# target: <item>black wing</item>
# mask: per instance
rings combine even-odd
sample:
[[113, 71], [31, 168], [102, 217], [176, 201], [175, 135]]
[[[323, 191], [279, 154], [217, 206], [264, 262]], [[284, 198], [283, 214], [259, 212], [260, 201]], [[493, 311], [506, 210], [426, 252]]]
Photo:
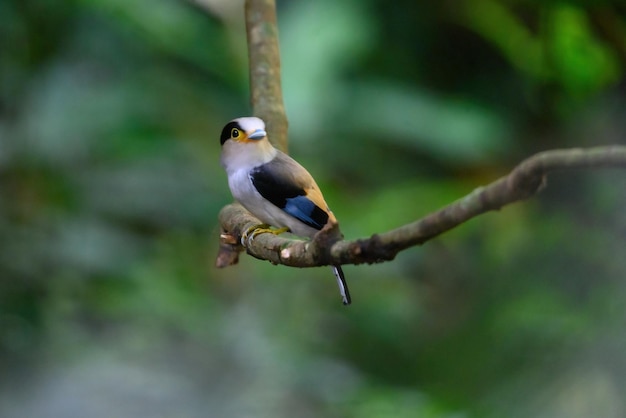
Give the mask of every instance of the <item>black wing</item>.
[[254, 168], [250, 173], [250, 178], [257, 191], [267, 200], [284, 211], [312, 228], [320, 230], [327, 223], [329, 215], [325, 210], [316, 205], [307, 195], [306, 189], [311, 185], [299, 183], [293, 172], [298, 170], [308, 181], [309, 173], [296, 163], [282, 158], [276, 158], [268, 163]]

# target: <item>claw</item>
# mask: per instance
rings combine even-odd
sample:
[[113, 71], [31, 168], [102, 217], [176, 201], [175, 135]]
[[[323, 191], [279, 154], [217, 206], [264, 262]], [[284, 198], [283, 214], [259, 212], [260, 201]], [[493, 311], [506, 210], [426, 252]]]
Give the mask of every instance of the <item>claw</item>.
[[276, 229], [271, 229], [270, 225], [266, 224], [259, 224], [261, 225], [256, 225], [249, 228], [242, 234], [241, 238], [241, 242], [242, 246], [251, 243], [257, 235], [265, 233], [270, 233], [276, 235], [289, 231], [289, 227], [285, 227]]
[[241, 245], [246, 247], [246, 243], [249, 239], [251, 233], [253, 237], [256, 230], [269, 228], [269, 224], [258, 224], [260, 225], [255, 225], [250, 227], [245, 231], [242, 233], [241, 238]]

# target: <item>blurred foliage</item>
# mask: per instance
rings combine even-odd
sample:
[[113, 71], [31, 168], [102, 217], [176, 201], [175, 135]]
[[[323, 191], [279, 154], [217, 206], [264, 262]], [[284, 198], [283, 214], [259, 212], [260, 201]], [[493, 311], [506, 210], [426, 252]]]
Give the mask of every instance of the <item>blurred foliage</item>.
[[[556, 173], [540, 197], [476, 219], [419, 248], [410, 249], [388, 264], [345, 267], [355, 302], [348, 310], [341, 306], [328, 269], [288, 269], [243, 256], [239, 266], [217, 271], [213, 266], [218, 233], [217, 212], [231, 199], [219, 161], [218, 133], [226, 120], [249, 113], [245, 37], [241, 4], [233, 1], [7, 0], [0, 3], [0, 400], [1, 417], [267, 416], [336, 417], [625, 417], [626, 281], [626, 172], [615, 170]], [[539, 150], [626, 142], [626, 8], [618, 1], [467, 0], [462, 2], [381, 1], [278, 1], [285, 98], [290, 125], [291, 151], [316, 175], [348, 238], [365, 236], [410, 222], [502, 175], [520, 160]]]

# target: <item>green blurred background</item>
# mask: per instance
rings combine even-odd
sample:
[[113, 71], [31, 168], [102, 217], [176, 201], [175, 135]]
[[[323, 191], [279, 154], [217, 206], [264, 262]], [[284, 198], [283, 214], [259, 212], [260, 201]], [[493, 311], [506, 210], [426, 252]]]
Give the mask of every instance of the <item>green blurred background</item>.
[[[241, 0], [178, 0], [2, 0], [0, 8], [0, 417], [17, 417], [626, 417], [626, 171], [596, 170], [555, 173], [539, 197], [479, 217], [433, 241], [402, 253], [393, 262], [370, 266], [345, 266], [355, 304], [343, 308], [329, 269], [291, 269], [243, 256], [239, 265], [221, 271], [213, 267], [218, 238], [217, 212], [232, 199], [219, 160], [219, 132], [228, 119], [249, 114], [246, 43]], [[626, 6], [617, 1], [468, 0], [464, 1], [278, 1], [285, 101], [290, 125], [290, 150], [316, 177], [349, 239], [363, 237], [410, 222], [499, 177], [527, 156], [544, 149], [626, 143]]]

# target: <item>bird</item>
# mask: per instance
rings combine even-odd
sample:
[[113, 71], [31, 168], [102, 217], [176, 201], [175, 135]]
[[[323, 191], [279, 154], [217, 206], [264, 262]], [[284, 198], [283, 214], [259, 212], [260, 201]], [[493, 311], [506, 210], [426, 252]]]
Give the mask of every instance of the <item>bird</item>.
[[[288, 231], [296, 235], [311, 238], [330, 221], [337, 223], [336, 218], [327, 205], [320, 189], [311, 175], [302, 165], [270, 143], [263, 120], [256, 117], [241, 117], [229, 121], [222, 130], [220, 138], [221, 148], [220, 162], [227, 174], [230, 191], [236, 201], [262, 222], [253, 233], [252, 238], [258, 233], [271, 232], [276, 234]], [[344, 306], [351, 305], [351, 298], [345, 277], [340, 265], [332, 265]], [[268, 225], [279, 229], [269, 230]]]

